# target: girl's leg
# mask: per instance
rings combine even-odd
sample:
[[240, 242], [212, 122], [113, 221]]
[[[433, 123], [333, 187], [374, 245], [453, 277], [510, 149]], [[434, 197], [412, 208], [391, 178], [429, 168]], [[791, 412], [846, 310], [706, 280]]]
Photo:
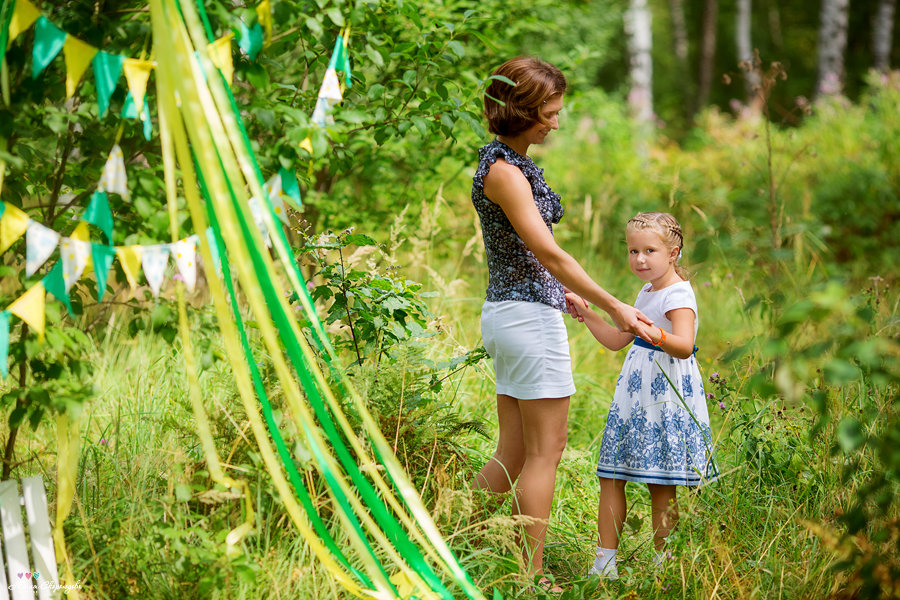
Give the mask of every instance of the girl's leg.
[[677, 522], [678, 518], [678, 511], [676, 499], [676, 487], [672, 485], [666, 485], [648, 484], [651, 497], [652, 515], [652, 525], [654, 533], [654, 547], [658, 551], [663, 549], [666, 538]]
[[519, 408], [518, 400], [507, 395], [497, 394], [497, 403], [499, 435], [497, 448], [491, 459], [484, 465], [475, 478], [474, 486], [498, 495], [498, 501], [502, 501], [502, 495], [510, 491], [521, 470], [525, 460], [522, 419]]
[[513, 512], [531, 517], [535, 520], [525, 527], [524, 556], [532, 574], [543, 573], [543, 550], [555, 485], [557, 468], [567, 441], [567, 421], [569, 397], [550, 399], [523, 400], [519, 402], [525, 453], [525, 458], [516, 487], [516, 505]]
[[626, 515], [627, 509], [625, 494], [625, 480], [604, 478], [599, 478], [600, 486], [600, 495], [598, 513], [598, 531], [601, 547], [609, 549], [617, 549], [619, 544], [619, 535], [622, 529]]

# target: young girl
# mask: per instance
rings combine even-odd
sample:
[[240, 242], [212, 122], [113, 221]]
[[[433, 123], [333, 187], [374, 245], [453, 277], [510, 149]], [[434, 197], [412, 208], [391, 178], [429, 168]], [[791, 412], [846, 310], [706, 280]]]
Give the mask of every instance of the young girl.
[[[702, 380], [694, 354], [698, 319], [697, 304], [692, 288], [677, 263], [683, 246], [683, 235], [679, 223], [668, 213], [640, 213], [627, 223], [626, 236], [630, 268], [644, 283], [634, 305], [655, 323], [649, 330], [654, 346], [631, 334], [619, 331], [581, 303], [577, 305], [585, 323], [598, 341], [611, 350], [618, 350], [633, 342], [619, 376], [603, 436], [597, 470], [601, 489], [598, 513], [599, 546], [589, 574], [617, 578], [616, 556], [620, 533], [626, 514], [625, 483], [630, 481], [648, 484], [651, 497], [656, 565], [662, 560], [665, 539], [678, 519], [675, 485], [697, 486], [715, 480], [718, 476], [712, 455], [709, 421]], [[579, 298], [569, 295], [568, 300], [575, 303]]]

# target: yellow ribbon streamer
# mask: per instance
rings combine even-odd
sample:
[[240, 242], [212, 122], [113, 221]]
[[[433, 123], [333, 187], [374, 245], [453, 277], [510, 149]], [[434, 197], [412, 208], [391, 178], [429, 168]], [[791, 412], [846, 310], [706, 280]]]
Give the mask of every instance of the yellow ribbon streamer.
[[76, 418], [70, 421], [69, 415], [63, 414], [57, 417], [58, 454], [57, 459], [57, 506], [56, 519], [53, 535], [56, 557], [64, 561], [66, 569], [64, 582], [67, 597], [76, 599], [80, 597], [74, 577], [72, 563], [66, 547], [63, 526], [65, 520], [71, 512], [75, 491], [75, 481], [79, 457], [80, 419]]

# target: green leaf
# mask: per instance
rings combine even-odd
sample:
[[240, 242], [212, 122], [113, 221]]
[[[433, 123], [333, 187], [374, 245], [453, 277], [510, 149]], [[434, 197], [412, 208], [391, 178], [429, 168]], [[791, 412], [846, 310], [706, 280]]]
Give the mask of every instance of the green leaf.
[[[461, 59], [465, 56], [465, 50], [463, 46], [459, 41], [453, 40], [448, 43], [448, 47], [451, 52]], [[501, 77], [499, 76], [491, 76], [494, 77]]]
[[384, 66], [384, 60], [380, 52], [371, 46], [367, 44], [365, 48], [365, 52], [371, 61], [375, 66], [380, 68]]
[[326, 14], [333, 23], [338, 27], [344, 27], [344, 19], [342, 14], [339, 8], [335, 7], [330, 7], [325, 10]]
[[502, 75], [498, 75], [489, 75], [489, 79], [500, 81], [508, 84], [512, 86], [516, 86], [516, 83], [507, 77]]

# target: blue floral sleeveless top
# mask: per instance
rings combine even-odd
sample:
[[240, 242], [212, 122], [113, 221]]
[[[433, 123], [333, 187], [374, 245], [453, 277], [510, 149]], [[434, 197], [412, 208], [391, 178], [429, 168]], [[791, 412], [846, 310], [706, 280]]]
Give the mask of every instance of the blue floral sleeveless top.
[[544, 268], [518, 235], [500, 206], [495, 204], [484, 195], [483, 178], [498, 158], [503, 158], [506, 162], [519, 168], [530, 183], [535, 203], [545, 223], [552, 234], [552, 225], [559, 222], [564, 213], [559, 195], [552, 191], [543, 178], [543, 170], [538, 168], [530, 158], [519, 154], [496, 139], [489, 144], [479, 149], [479, 165], [473, 178], [472, 201], [480, 220], [488, 265], [489, 279], [486, 301], [522, 301], [543, 303], [565, 312], [565, 298], [562, 284]]

